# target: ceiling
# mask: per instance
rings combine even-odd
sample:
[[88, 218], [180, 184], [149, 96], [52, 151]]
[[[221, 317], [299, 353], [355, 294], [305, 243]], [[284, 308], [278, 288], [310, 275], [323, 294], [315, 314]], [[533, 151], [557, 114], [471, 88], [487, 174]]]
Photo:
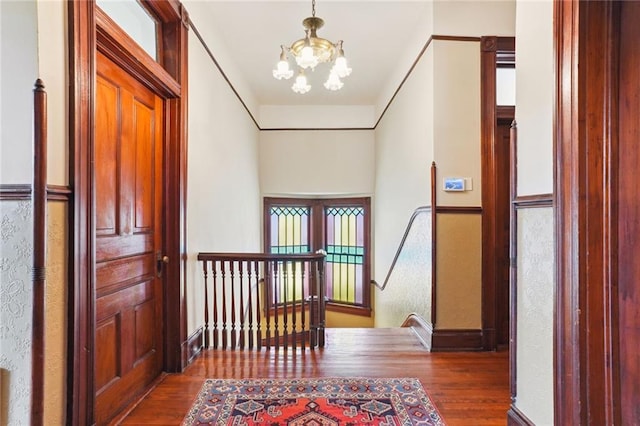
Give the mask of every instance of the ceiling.
[[[232, 85], [247, 87], [259, 105], [375, 105], [391, 77], [398, 73], [399, 64], [403, 64], [402, 77], [412, 64], [405, 59], [415, 60], [430, 34], [420, 30], [430, 12], [429, 1], [316, 0], [316, 16], [324, 19], [326, 25], [318, 31], [318, 36], [334, 41], [343, 40], [345, 55], [353, 71], [351, 75], [343, 79], [344, 86], [341, 90], [333, 92], [324, 88], [323, 84], [329, 72], [330, 64], [319, 64], [313, 72], [306, 71], [312, 90], [301, 95], [290, 90], [294, 80], [276, 80], [271, 73], [279, 58], [281, 44], [289, 46], [304, 35], [302, 20], [311, 15], [311, 0], [290, 0], [286, 1], [266, 0], [253, 1], [237, 0], [183, 0], [197, 30], [201, 33]], [[214, 46], [226, 51], [226, 55], [216, 52]], [[291, 59], [292, 70], [295, 62]]]

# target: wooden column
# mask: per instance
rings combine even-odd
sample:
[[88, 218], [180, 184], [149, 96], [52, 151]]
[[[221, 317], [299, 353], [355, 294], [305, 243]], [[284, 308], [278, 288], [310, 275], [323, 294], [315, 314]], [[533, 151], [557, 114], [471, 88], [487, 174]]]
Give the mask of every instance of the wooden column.
[[47, 175], [47, 95], [42, 81], [38, 79], [35, 84], [34, 93], [34, 167], [33, 190], [33, 290], [32, 325], [32, 373], [31, 424], [35, 426], [43, 425], [44, 397], [44, 364], [45, 334], [44, 329], [45, 303], [46, 265], [46, 253], [47, 187], [46, 183]]

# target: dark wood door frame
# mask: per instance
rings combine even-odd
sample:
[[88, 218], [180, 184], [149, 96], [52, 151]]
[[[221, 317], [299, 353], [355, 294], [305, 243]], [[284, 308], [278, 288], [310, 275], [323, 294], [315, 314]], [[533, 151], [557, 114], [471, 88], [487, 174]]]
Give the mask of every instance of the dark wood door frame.
[[93, 299], [95, 275], [94, 266], [95, 240], [93, 220], [94, 199], [93, 186], [93, 140], [96, 69], [96, 49], [100, 48], [147, 85], [165, 98], [166, 118], [164, 155], [165, 179], [163, 192], [164, 202], [164, 252], [171, 260], [164, 273], [165, 287], [164, 301], [164, 370], [169, 371], [181, 371], [186, 362], [186, 206], [186, 155], [188, 15], [180, 3], [174, 0], [143, 1], [144, 6], [157, 18], [160, 37], [159, 62], [140, 60], [141, 55], [135, 56], [137, 46], [128, 39], [114, 36], [110, 21], [100, 14], [93, 1], [68, 1], [69, 82], [69, 172], [73, 203], [69, 220], [70, 233], [68, 307], [68, 375], [67, 418], [70, 425], [93, 424], [93, 356], [95, 317]]
[[556, 248], [555, 319], [554, 352], [555, 424], [621, 424], [618, 361], [617, 310], [617, 223], [618, 209], [617, 176], [618, 118], [618, 60], [620, 17], [620, 2], [594, 2], [556, 1], [554, 12], [554, 35], [556, 67], [556, 87], [554, 153], [554, 176], [556, 199], [555, 222]]
[[497, 175], [496, 171], [498, 150], [496, 138], [497, 129], [498, 109], [496, 105], [496, 66], [501, 61], [515, 61], [515, 37], [506, 37], [486, 36], [481, 38], [481, 159], [482, 193], [482, 266], [482, 346], [484, 350], [496, 350], [497, 306], [496, 302], [497, 292], [496, 285], [499, 267], [493, 254], [502, 243], [496, 239], [498, 226], [497, 219], [498, 203], [496, 179]]

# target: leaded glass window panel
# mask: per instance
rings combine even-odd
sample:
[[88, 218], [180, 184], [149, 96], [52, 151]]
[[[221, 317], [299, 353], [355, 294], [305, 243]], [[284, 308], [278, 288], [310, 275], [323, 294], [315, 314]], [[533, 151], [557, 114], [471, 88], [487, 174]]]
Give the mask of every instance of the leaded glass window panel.
[[270, 216], [271, 237], [270, 246], [270, 253], [275, 254], [291, 254], [306, 253], [310, 251], [309, 238], [309, 218], [310, 214], [309, 207], [301, 206], [294, 206], [292, 207], [282, 206], [271, 207]]
[[[270, 208], [270, 234], [269, 253], [274, 254], [297, 254], [310, 252], [309, 229], [310, 208], [306, 206], [275, 206]], [[281, 263], [278, 271], [273, 271], [273, 286], [274, 290], [272, 303], [282, 303], [286, 301], [300, 301], [308, 291], [308, 274], [305, 274], [303, 263]]]
[[360, 207], [329, 207], [325, 209], [327, 265], [326, 269], [327, 287], [327, 295], [330, 300], [353, 304], [363, 304], [363, 263], [365, 250], [364, 243], [364, 209]]
[[[370, 315], [370, 218], [370, 198], [319, 199], [265, 198], [264, 207], [265, 238], [264, 243], [265, 251], [274, 254], [292, 254], [316, 252], [321, 249], [327, 251], [325, 274], [326, 295], [328, 300], [327, 309], [362, 315]], [[310, 277], [295, 269], [301, 265], [280, 266], [276, 275], [271, 272], [270, 279], [273, 291], [268, 295], [271, 306], [281, 305], [286, 301], [298, 301], [308, 296], [309, 282]]]

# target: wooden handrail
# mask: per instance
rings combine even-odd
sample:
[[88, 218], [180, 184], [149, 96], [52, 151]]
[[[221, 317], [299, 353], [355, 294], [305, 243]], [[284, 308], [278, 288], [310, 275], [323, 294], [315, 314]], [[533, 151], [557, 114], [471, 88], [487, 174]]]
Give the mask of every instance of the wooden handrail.
[[291, 254], [279, 254], [257, 253], [242, 253], [204, 252], [198, 254], [197, 261], [218, 260], [232, 261], [237, 260], [266, 261], [277, 261], [281, 260], [286, 261], [316, 261], [323, 260], [326, 254], [322, 253], [313, 253]]

